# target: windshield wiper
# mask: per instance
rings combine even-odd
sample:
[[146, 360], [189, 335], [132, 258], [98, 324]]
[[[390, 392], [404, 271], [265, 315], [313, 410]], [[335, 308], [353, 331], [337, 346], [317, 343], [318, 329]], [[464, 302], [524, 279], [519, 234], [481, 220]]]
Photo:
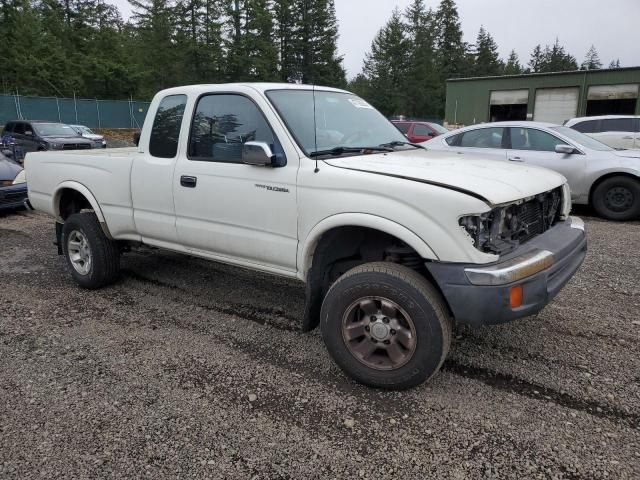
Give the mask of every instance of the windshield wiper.
[[338, 156], [342, 155], [346, 153], [356, 153], [368, 151], [372, 151], [393, 152], [394, 150], [390, 146], [384, 145], [368, 147], [351, 147], [341, 146], [330, 149], [314, 151], [308, 155], [312, 158], [320, 156]]
[[414, 147], [418, 149], [422, 149], [427, 150], [427, 148], [421, 145], [410, 142], [400, 141], [391, 141], [393, 142], [386, 143], [379, 145], [382, 147], [389, 147], [406, 146], [410, 146]]

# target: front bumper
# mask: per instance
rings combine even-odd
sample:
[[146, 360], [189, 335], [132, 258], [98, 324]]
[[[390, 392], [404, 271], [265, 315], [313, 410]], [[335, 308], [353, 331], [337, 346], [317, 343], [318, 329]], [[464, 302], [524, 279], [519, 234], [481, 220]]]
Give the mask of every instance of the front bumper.
[[28, 197], [28, 192], [26, 183], [19, 184], [5, 187], [0, 187], [0, 210], [20, 208], [27, 205]]
[[[534, 238], [514, 251], [502, 257], [498, 263], [489, 265], [449, 264], [445, 263], [429, 262], [426, 266], [438, 284], [450, 307], [456, 322], [478, 326], [504, 323], [539, 312], [555, 297], [578, 269], [586, 256], [587, 248], [586, 234], [583, 221], [575, 217], [569, 219]], [[510, 291], [515, 286], [522, 286], [522, 304], [514, 309], [511, 305]]]

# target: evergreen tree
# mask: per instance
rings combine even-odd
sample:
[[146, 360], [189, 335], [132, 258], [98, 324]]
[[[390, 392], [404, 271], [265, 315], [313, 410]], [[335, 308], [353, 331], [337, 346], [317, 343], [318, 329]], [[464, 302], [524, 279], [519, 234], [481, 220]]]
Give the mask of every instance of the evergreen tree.
[[611, 69], [616, 69], [621, 68], [621, 64], [619, 59], [617, 59], [611, 61], [608, 68]]
[[529, 70], [533, 73], [539, 73], [542, 71], [542, 67], [544, 62], [544, 53], [540, 44], [538, 44], [534, 49], [531, 56], [529, 63], [528, 62]]
[[132, 59], [140, 75], [141, 93], [146, 97], [150, 97], [156, 92], [162, 89], [178, 85], [179, 77], [180, 53], [174, 40], [178, 20], [176, 8], [173, 2], [162, 0], [128, 0], [133, 8], [132, 20], [134, 53]]
[[408, 55], [408, 41], [405, 35], [405, 30], [400, 11], [396, 8], [387, 24], [380, 30], [374, 39], [371, 48], [371, 52], [366, 55], [363, 71], [369, 82], [369, 93], [368, 100], [387, 116], [397, 114], [405, 114], [408, 108], [408, 101], [407, 94], [404, 88], [406, 71], [409, 60]]
[[431, 9], [427, 9], [423, 0], [414, 0], [405, 13], [408, 36], [407, 42], [410, 60], [407, 65], [407, 69], [405, 77], [405, 90], [413, 93], [407, 105], [407, 109], [404, 113], [412, 117], [435, 116], [441, 107], [437, 101], [437, 85], [439, 80], [436, 69], [435, 46], [435, 16]]
[[279, 76], [281, 81], [288, 82], [292, 82], [298, 80], [297, 56], [296, 52], [298, 43], [296, 33], [296, 29], [298, 25], [297, 18], [297, 12], [294, 6], [297, 0], [274, 0], [274, 14], [276, 22], [276, 35], [279, 52]]
[[578, 65], [576, 59], [565, 51], [564, 47], [559, 44], [559, 39], [557, 39], [552, 47], [546, 46], [543, 54], [543, 58], [540, 71], [543, 72], [552, 72], [573, 71], [578, 69]]
[[442, 80], [458, 77], [462, 77], [469, 73], [469, 66], [467, 56], [467, 46], [464, 42], [457, 8], [454, 0], [442, 0], [436, 13], [436, 27], [437, 35], [436, 44], [438, 55], [438, 66]]
[[512, 50], [508, 58], [504, 68], [504, 75], [516, 75], [524, 73], [524, 69], [520, 63], [519, 58], [515, 50]]
[[586, 55], [585, 59], [582, 64], [581, 67], [582, 70], [597, 70], [602, 68], [602, 64], [596, 49], [595, 46], [592, 45]]
[[504, 63], [499, 59], [498, 47], [492, 36], [481, 26], [478, 35], [475, 47], [476, 48], [473, 71], [473, 76], [491, 76], [500, 75], [504, 69]]

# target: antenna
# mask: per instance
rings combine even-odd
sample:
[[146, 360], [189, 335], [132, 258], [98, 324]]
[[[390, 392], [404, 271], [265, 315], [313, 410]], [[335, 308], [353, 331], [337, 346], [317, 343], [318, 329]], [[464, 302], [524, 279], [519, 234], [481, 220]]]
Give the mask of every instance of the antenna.
[[[318, 151], [317, 132], [317, 128], [316, 105], [315, 84], [315, 80], [312, 85], [313, 103], [313, 109], [314, 141], [314, 151], [316, 152]], [[318, 158], [315, 154], [315, 161], [316, 165], [313, 173], [319, 173]]]

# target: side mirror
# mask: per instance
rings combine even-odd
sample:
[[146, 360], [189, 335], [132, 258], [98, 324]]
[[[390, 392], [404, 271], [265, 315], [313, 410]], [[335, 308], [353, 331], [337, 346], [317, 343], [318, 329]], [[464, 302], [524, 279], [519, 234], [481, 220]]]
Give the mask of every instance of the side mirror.
[[26, 136], [33, 136], [33, 131], [29, 130], [26, 130], [25, 133]]
[[133, 135], [133, 141], [135, 145], [135, 146], [139, 146], [140, 138], [141, 135], [140, 132], [135, 132]]
[[275, 156], [270, 147], [266, 142], [247, 142], [243, 144], [242, 155], [242, 162], [249, 165], [260, 166], [272, 166], [275, 159]]
[[559, 154], [570, 155], [575, 153], [575, 148], [569, 145], [565, 145], [561, 144], [555, 146], [555, 152]]

